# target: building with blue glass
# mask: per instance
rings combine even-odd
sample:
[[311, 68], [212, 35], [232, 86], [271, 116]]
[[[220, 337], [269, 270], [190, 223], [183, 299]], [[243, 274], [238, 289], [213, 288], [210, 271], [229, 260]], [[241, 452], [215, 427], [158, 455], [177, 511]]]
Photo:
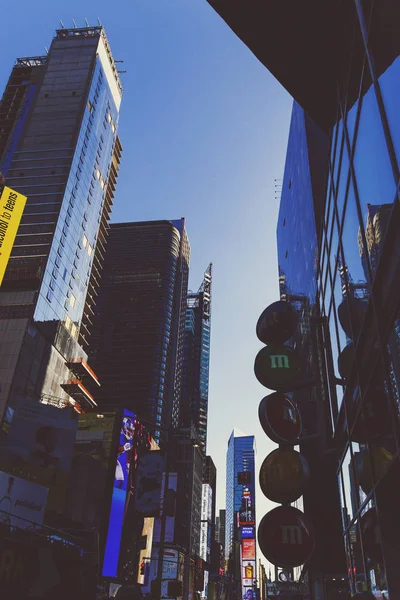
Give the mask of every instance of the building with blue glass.
[[197, 293], [189, 291], [186, 310], [184, 348], [183, 377], [179, 419], [181, 426], [185, 428], [195, 426], [205, 453], [206, 452], [209, 378], [211, 315], [212, 264], [210, 264], [204, 274], [203, 281]]
[[96, 402], [92, 394], [82, 382], [83, 378], [94, 380], [86, 364], [90, 325], [104, 253], [108, 221], [114, 194], [121, 152], [121, 146], [117, 134], [122, 88], [104, 27], [98, 26], [57, 30], [47, 56], [18, 59], [12, 71], [1, 102], [0, 123], [0, 169], [6, 177], [7, 184], [29, 197], [27, 202], [0, 293], [0, 415], [19, 396], [60, 406], [72, 405], [79, 410], [95, 407]]
[[226, 496], [225, 529], [225, 557], [232, 566], [230, 571], [238, 583], [243, 596], [248, 588], [253, 591], [256, 577], [256, 558], [255, 535], [256, 516], [255, 501], [255, 440], [254, 436], [245, 435], [235, 428], [230, 437], [228, 444], [226, 467]]
[[[320, 489], [334, 481], [339, 491], [340, 532], [346, 562], [345, 591], [328, 581], [333, 572], [327, 549], [332, 541], [324, 532], [324, 522], [316, 520], [317, 548], [323, 551], [318, 565], [313, 558], [303, 571], [309, 573], [310, 597], [326, 600], [368, 591], [376, 598], [399, 598], [400, 512], [399, 341], [400, 205], [399, 201], [400, 137], [398, 102], [400, 74], [400, 4], [395, 0], [356, 0], [344, 3], [290, 2], [285, 0], [246, 5], [236, 0], [208, 0], [261, 61], [289, 91], [302, 108], [294, 107], [278, 228], [279, 265], [282, 297], [297, 306], [301, 318], [297, 338], [306, 348], [311, 339], [312, 354], [305, 357], [304, 370], [313, 360], [315, 383], [308, 391], [310, 400], [297, 393], [308, 436], [302, 447], [315, 445], [319, 435], [324, 478], [318, 480], [313, 462], [310, 486], [324, 507]], [[321, 151], [323, 185], [305, 204], [305, 196], [315, 173], [309, 142], [324, 133], [329, 143]], [[311, 494], [304, 498], [304, 508], [314, 519]], [[306, 133], [308, 120], [314, 124]], [[308, 326], [303, 320], [309, 312]], [[296, 272], [304, 274], [304, 281]]]

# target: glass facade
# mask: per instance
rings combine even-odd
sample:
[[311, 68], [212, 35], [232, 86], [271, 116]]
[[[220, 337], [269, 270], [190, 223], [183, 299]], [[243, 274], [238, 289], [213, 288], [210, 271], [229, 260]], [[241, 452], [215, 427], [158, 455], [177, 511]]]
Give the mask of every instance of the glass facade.
[[211, 298], [212, 276], [212, 265], [210, 264], [204, 275], [203, 281], [197, 293], [189, 292], [186, 311], [185, 326], [182, 394], [180, 405], [180, 411], [179, 418], [181, 426], [186, 427], [195, 426], [204, 450], [206, 452], [209, 378], [210, 345], [211, 323]]
[[[104, 251], [105, 233], [114, 193], [121, 149], [117, 134], [122, 89], [107, 37], [102, 26], [58, 30], [46, 57], [19, 59], [15, 65], [3, 96], [6, 117], [1, 126], [0, 147], [0, 168], [7, 174], [7, 183], [28, 197], [0, 294], [0, 329], [5, 343], [0, 348], [2, 388], [0, 392], [0, 410], [20, 395], [62, 406], [69, 403], [76, 405], [77, 399], [64, 389], [73, 376], [66, 367], [66, 361], [86, 358], [91, 313]], [[90, 394], [84, 398], [93, 406]]]
[[[368, 589], [378, 598], [397, 598], [400, 592], [400, 579], [398, 570], [400, 519], [398, 507], [400, 499], [399, 478], [399, 352], [398, 307], [400, 298], [397, 278], [394, 274], [398, 266], [398, 253], [395, 249], [398, 235], [398, 201], [400, 132], [399, 128], [398, 91], [400, 83], [399, 58], [395, 59], [378, 78], [376, 72], [379, 25], [371, 2], [355, 2], [353, 7], [354, 17], [354, 42], [349, 64], [349, 78], [342, 83], [336, 123], [331, 135], [330, 159], [318, 276], [318, 295], [321, 315], [326, 318], [332, 347], [332, 369], [334, 377], [330, 376], [330, 404], [334, 437], [340, 460], [337, 476], [341, 500], [342, 523], [351, 593]], [[356, 86], [359, 91], [357, 99], [350, 93]]]
[[[225, 551], [227, 560], [233, 549], [234, 541], [238, 539], [237, 528], [238, 530], [238, 513], [243, 509], [243, 492], [245, 488], [249, 489], [251, 501], [250, 511], [247, 516], [249, 521], [249, 526], [255, 526], [255, 440], [254, 436], [246, 436], [234, 430], [231, 435], [228, 444], [226, 468], [226, 497], [225, 530]], [[241, 477], [245, 473], [249, 475]]]

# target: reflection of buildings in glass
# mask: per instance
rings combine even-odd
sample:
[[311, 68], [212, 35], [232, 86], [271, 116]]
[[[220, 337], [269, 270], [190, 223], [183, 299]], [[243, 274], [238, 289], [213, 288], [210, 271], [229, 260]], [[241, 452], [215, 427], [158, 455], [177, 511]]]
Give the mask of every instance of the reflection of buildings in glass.
[[[0, 417], [7, 402], [13, 403], [16, 394], [21, 393], [29, 397], [60, 405], [70, 404], [93, 407], [93, 399], [87, 391], [75, 383], [77, 379], [65, 363], [75, 358], [86, 358], [92, 305], [97, 288], [97, 277], [92, 277], [92, 270], [101, 271], [103, 246], [116, 183], [121, 147], [116, 135], [122, 91], [107, 37], [102, 26], [57, 30], [47, 56], [18, 59], [4, 91], [0, 121], [0, 168], [6, 175], [8, 184], [28, 197], [0, 294], [0, 329], [8, 332], [8, 343], [1, 347], [0, 363], [9, 365], [3, 377], [0, 395]], [[62, 389], [59, 384], [70, 381], [71, 386]]]
[[368, 260], [370, 264], [373, 276], [376, 271], [382, 246], [392, 210], [392, 204], [387, 204], [377, 205], [367, 204], [367, 213], [365, 229], [365, 236], [367, 245], [366, 249], [364, 246], [360, 229], [358, 235], [359, 250], [365, 274], [367, 280], [369, 279]]

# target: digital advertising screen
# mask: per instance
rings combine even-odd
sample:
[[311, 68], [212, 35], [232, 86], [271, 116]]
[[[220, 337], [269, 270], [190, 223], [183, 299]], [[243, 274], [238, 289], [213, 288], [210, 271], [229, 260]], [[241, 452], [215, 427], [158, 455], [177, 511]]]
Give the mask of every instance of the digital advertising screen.
[[[104, 555], [102, 576], [112, 579], [118, 578], [119, 565], [128, 556], [133, 535], [124, 529], [124, 524], [128, 514], [132, 514], [132, 510], [135, 504], [136, 492], [135, 486], [137, 478], [136, 476], [140, 457], [146, 456], [148, 452], [159, 450], [159, 448], [145, 427], [130, 410], [124, 409], [121, 418], [121, 423], [116, 442], [116, 456], [114, 477], [107, 535]], [[143, 477], [143, 469], [140, 476]], [[154, 466], [153, 461], [149, 462]], [[153, 537], [155, 533], [154, 526]]]
[[242, 557], [243, 561], [248, 560], [255, 560], [256, 556], [256, 540], [254, 539], [245, 539], [243, 540], [242, 541]]
[[250, 538], [255, 538], [255, 528], [251, 526], [243, 526], [241, 529], [241, 538], [244, 539]]

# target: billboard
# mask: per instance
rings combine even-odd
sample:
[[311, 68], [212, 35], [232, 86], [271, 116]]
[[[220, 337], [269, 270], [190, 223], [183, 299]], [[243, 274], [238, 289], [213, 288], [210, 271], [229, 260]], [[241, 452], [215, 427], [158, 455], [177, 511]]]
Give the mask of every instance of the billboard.
[[135, 506], [136, 510], [146, 517], [159, 516], [161, 505], [161, 493], [162, 479], [165, 461], [164, 456], [159, 452], [152, 451], [145, 454], [139, 458], [136, 474], [136, 499]]
[[238, 513], [238, 526], [253, 526], [255, 523], [255, 513], [253, 503], [253, 499], [252, 495], [250, 491], [247, 487], [243, 487], [242, 500], [240, 509]]
[[15, 239], [20, 222], [26, 203], [27, 197], [6, 186], [5, 185], [0, 200], [0, 286], [3, 280]]
[[241, 528], [241, 537], [242, 539], [255, 538], [255, 528], [250, 526], [246, 526]]
[[256, 556], [256, 543], [255, 539], [243, 539], [242, 542], [242, 560], [255, 560]]
[[22, 529], [31, 528], [33, 522], [42, 525], [47, 501], [48, 489], [44, 487], [4, 472], [0, 472], [0, 522], [11, 526], [15, 526]]
[[133, 457], [133, 440], [135, 429], [135, 424], [136, 416], [130, 411], [126, 409], [123, 412], [120, 431], [117, 442], [117, 456], [115, 468], [114, 480], [110, 514], [103, 565], [103, 576], [115, 578], [117, 576], [122, 532], [130, 473], [131, 461]]
[[145, 585], [149, 581], [149, 577], [151, 562], [152, 545], [153, 541], [154, 522], [154, 518], [145, 517], [142, 532], [142, 539], [145, 539], [146, 546], [140, 551], [139, 558], [139, 569], [137, 581], [140, 585]]
[[116, 411], [99, 414], [92, 413], [79, 416], [78, 427], [76, 437], [73, 457], [69, 476], [64, 515], [72, 521], [82, 523], [86, 529], [92, 529], [103, 530], [105, 499], [110, 487], [109, 470], [110, 458], [114, 450], [113, 438], [117, 416]]
[[[161, 487], [161, 511], [165, 509], [166, 516], [165, 519], [165, 533], [164, 542], [170, 543], [174, 542], [175, 532], [175, 500], [178, 484], [178, 474], [174, 472], [168, 474], [168, 488], [166, 491], [167, 498], [164, 504], [165, 484], [165, 472], [162, 476]], [[154, 539], [154, 543], [160, 543], [161, 527], [161, 518], [155, 518]]]
[[127, 522], [131, 523], [138, 520], [132, 518], [136, 495], [135, 491], [136, 473], [140, 457], [147, 454], [151, 450], [159, 449], [146, 428], [129, 409], [124, 409], [120, 418], [119, 433], [115, 442], [114, 453], [116, 450], [115, 468], [112, 494], [102, 573], [103, 577], [114, 579], [118, 576], [120, 563], [124, 561], [130, 561], [131, 548], [134, 543], [134, 533], [123, 526]]
[[200, 550], [199, 555], [202, 560], [207, 561], [207, 552], [208, 532], [209, 526], [207, 521], [202, 521], [200, 525]]
[[16, 474], [20, 477], [34, 482], [48, 489], [47, 510], [59, 513], [63, 512], [65, 497], [68, 481], [68, 474], [71, 466], [78, 420], [78, 414], [72, 409], [61, 409], [21, 397], [16, 400], [15, 408], [7, 412], [10, 421], [8, 434], [0, 449], [0, 465], [2, 469], [12, 475]]

